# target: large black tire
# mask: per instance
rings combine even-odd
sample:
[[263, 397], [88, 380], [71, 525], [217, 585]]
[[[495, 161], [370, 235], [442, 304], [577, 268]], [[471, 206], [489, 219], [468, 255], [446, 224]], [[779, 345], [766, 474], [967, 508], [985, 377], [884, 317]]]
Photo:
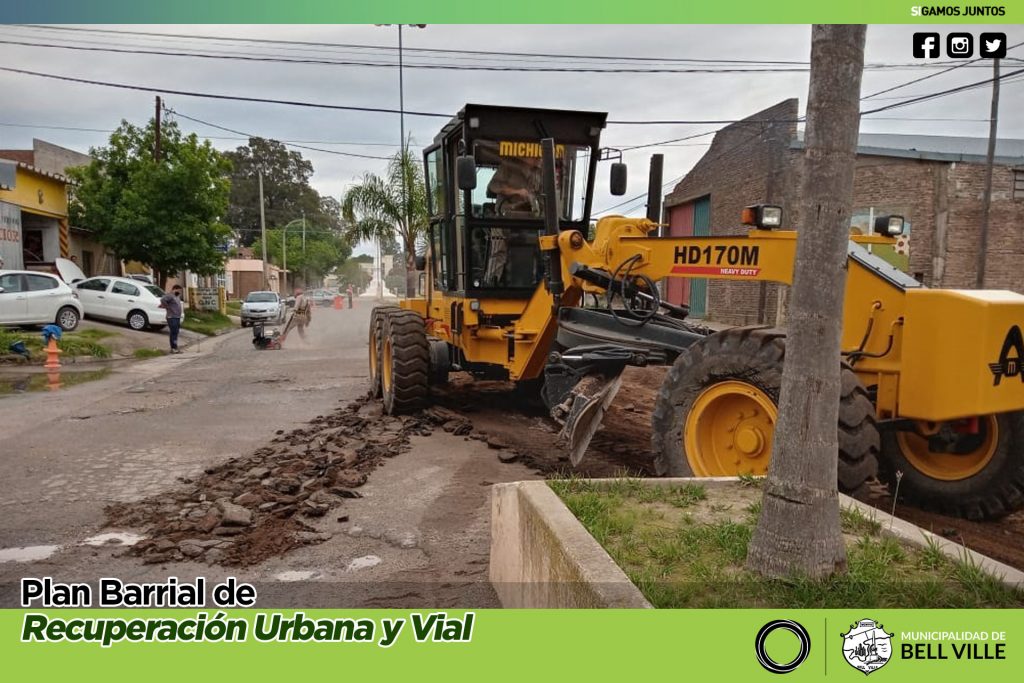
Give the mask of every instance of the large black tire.
[[398, 307], [394, 306], [378, 306], [371, 311], [368, 342], [370, 391], [372, 398], [380, 398], [382, 393], [381, 388], [380, 365], [384, 324], [384, 320], [390, 312], [402, 310]]
[[405, 310], [389, 311], [383, 321], [383, 344], [381, 358], [382, 399], [385, 413], [391, 415], [410, 413], [422, 407], [428, 398], [429, 350], [423, 318], [413, 311]]
[[[688, 459], [683, 438], [683, 429], [694, 402], [709, 387], [725, 381], [735, 380], [752, 385], [765, 394], [776, 407], [779, 397], [785, 352], [785, 335], [780, 330], [761, 328], [734, 328], [708, 336], [689, 347], [676, 361], [667, 374], [659, 392], [652, 418], [652, 438], [657, 473], [670, 476], [694, 476], [694, 471]], [[838, 486], [843, 492], [854, 492], [876, 475], [879, 440], [874, 408], [865, 389], [851, 368], [842, 364], [842, 389], [838, 425], [839, 456], [838, 469]]]
[[[961, 479], [937, 479], [923, 472], [904, 454], [896, 430], [886, 430], [882, 440], [882, 453], [879, 463], [879, 478], [888, 485], [890, 492], [897, 493], [899, 501], [925, 509], [974, 520], [998, 519], [1024, 507], [1024, 411], [982, 417], [987, 430], [990, 418], [994, 420], [996, 432], [994, 450], [982, 470]], [[898, 482], [896, 473], [901, 473]]]

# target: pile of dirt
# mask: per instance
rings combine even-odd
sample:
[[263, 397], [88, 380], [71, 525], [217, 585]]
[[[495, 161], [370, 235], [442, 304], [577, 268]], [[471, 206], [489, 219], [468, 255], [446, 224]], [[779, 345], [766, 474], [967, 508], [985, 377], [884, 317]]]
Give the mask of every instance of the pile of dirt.
[[207, 470], [196, 480], [181, 479], [184, 488], [137, 502], [111, 505], [106, 510], [110, 526], [144, 528], [147, 538], [130, 549], [149, 563], [188, 560], [227, 565], [250, 565], [302, 545], [318, 543], [330, 538], [301, 520], [322, 517], [347, 498], [361, 497], [357, 490], [381, 461], [410, 450], [409, 436], [430, 434], [435, 423], [421, 416], [388, 417], [381, 414], [379, 403], [363, 398], [328, 416], [319, 416], [304, 427], [277, 435], [270, 443], [246, 457], [234, 458]]
[[518, 460], [541, 475], [552, 476], [572, 475], [599, 478], [621, 476], [654, 476], [651, 442], [651, 413], [667, 367], [631, 368], [624, 370], [623, 384], [579, 466], [571, 467], [565, 446], [558, 442], [559, 427], [551, 418], [538, 397], [524, 396], [511, 382], [474, 380], [455, 375], [449, 385], [432, 389], [432, 400], [449, 411], [450, 416], [467, 421], [469, 431], [457, 433], [485, 441], [492, 448], [500, 449], [499, 456], [503, 461]]

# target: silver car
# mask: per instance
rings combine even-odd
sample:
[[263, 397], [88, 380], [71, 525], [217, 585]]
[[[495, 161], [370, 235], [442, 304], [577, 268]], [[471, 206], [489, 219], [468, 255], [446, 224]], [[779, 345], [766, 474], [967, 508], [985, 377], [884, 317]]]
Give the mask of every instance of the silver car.
[[241, 307], [240, 313], [241, 325], [245, 327], [257, 322], [267, 322], [277, 324], [283, 323], [285, 316], [285, 306], [276, 292], [268, 291], [256, 291], [248, 294]]

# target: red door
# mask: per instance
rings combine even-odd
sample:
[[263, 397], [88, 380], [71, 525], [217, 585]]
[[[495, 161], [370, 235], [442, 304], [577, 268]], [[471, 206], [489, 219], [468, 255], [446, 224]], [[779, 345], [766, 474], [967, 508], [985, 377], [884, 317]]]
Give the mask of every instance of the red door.
[[[673, 207], [669, 210], [669, 236], [675, 237], [690, 236], [694, 235], [694, 202], [684, 204]], [[667, 297], [669, 302], [678, 305], [689, 305], [691, 283], [689, 278], [667, 278]]]

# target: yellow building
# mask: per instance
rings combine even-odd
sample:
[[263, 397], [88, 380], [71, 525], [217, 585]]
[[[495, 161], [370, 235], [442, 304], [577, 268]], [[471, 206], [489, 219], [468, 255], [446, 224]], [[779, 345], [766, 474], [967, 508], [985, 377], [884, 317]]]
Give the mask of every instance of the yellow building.
[[68, 211], [68, 179], [62, 175], [41, 170], [25, 162], [0, 159], [0, 256], [6, 269], [32, 269], [47, 270], [56, 258], [67, 258], [70, 254]]

